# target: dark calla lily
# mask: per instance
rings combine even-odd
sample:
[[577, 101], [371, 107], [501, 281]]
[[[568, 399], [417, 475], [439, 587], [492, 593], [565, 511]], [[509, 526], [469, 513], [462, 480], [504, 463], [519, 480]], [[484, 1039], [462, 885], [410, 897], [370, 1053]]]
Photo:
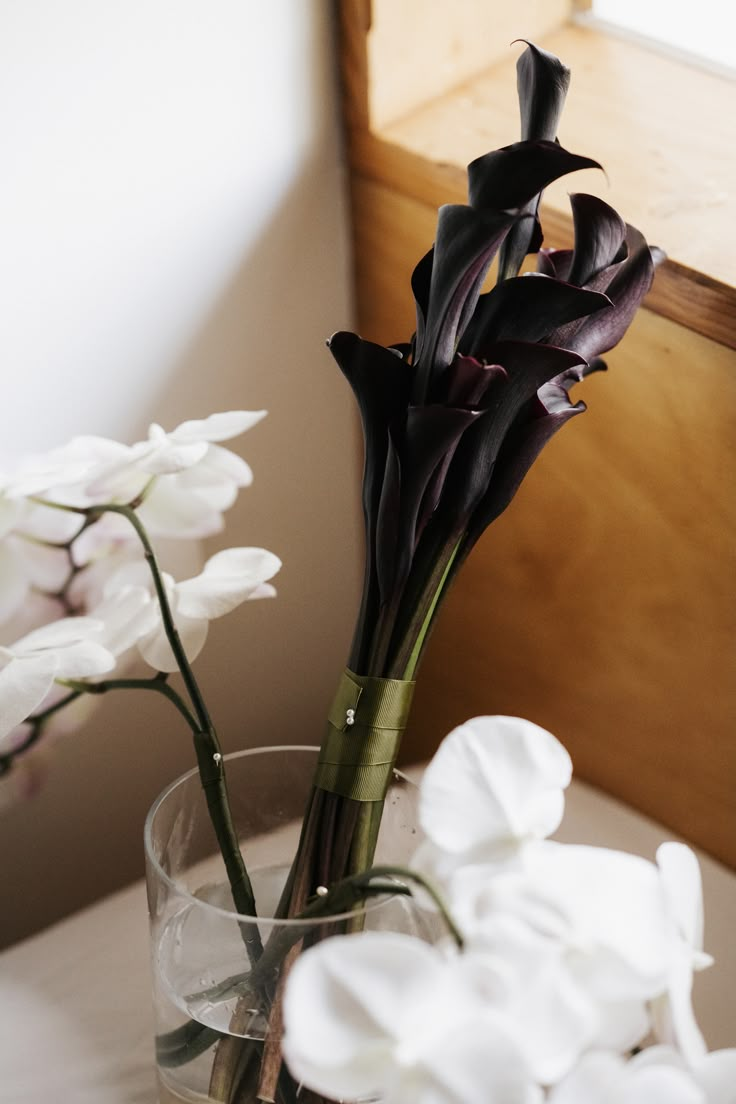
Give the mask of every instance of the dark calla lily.
[[615, 210], [597, 197], [583, 193], [577, 193], [570, 196], [573, 220], [575, 245], [567, 278], [570, 283], [582, 287], [605, 287], [611, 281], [606, 276], [612, 265], [626, 257], [626, 224]]
[[602, 168], [598, 162], [590, 158], [571, 153], [555, 142], [539, 140], [517, 143], [486, 154], [468, 165], [468, 188], [470, 205], [477, 209], [521, 209], [547, 186], [563, 176], [584, 168]]
[[[528, 42], [527, 48], [519, 57], [517, 63], [517, 89], [519, 101], [522, 141], [555, 141], [560, 120], [570, 82], [570, 71], [557, 57]], [[506, 238], [499, 255], [499, 277], [501, 281], [517, 275], [526, 255], [538, 251], [542, 242], [542, 232], [538, 212], [541, 192], [529, 200], [523, 211], [531, 218], [519, 221]]]
[[[529, 45], [517, 65], [523, 140], [474, 160], [468, 167], [468, 204], [440, 208], [435, 244], [416, 266], [412, 278], [417, 330], [409, 343], [387, 349], [350, 334], [335, 334], [329, 346], [354, 390], [361, 410], [366, 448], [364, 495], [367, 551], [364, 596], [350, 663], [360, 673], [393, 678], [410, 678], [441, 591], [487, 525], [506, 508], [534, 459], [556, 431], [586, 408], [568, 397], [573, 385], [604, 364], [597, 358], [620, 340], [651, 283], [654, 260], [642, 236], [599, 198], [579, 193], [571, 197], [575, 244], [573, 251], [541, 250], [536, 274], [516, 275], [524, 254], [542, 245], [537, 210], [541, 193], [550, 182], [581, 168], [600, 167], [595, 160], [569, 152], [554, 139], [570, 78], [567, 69], [552, 55]], [[499, 281], [491, 291], [480, 294], [490, 266], [499, 253]]]
[[[529, 44], [517, 63], [522, 140], [474, 160], [468, 168], [468, 204], [448, 205], [440, 209], [434, 246], [418, 262], [410, 282], [416, 306], [416, 330], [410, 340], [385, 348], [349, 333], [336, 333], [328, 345], [358, 398], [365, 440], [364, 505], [366, 551], [363, 596], [348, 664], [335, 701], [356, 701], [356, 685], [367, 708], [353, 731], [339, 732], [332, 715], [283, 912], [298, 915], [315, 889], [370, 866], [376, 843], [383, 796], [411, 698], [412, 683], [435, 617], [450, 584], [482, 532], [508, 506], [535, 458], [556, 432], [586, 409], [569, 394], [585, 376], [605, 366], [598, 356], [620, 340], [651, 283], [654, 259], [642, 236], [599, 199], [581, 194], [572, 197], [575, 250], [544, 250], [538, 210], [542, 192], [551, 182], [581, 168], [600, 168], [596, 160], [567, 151], [557, 140], [557, 130], [569, 83], [569, 70], [554, 56]], [[537, 274], [518, 275], [528, 253], [538, 253]], [[498, 257], [498, 278], [494, 290], [481, 294], [490, 268]], [[347, 709], [346, 727], [355, 719], [354, 709]]]
[[471, 322], [463, 334], [463, 347], [469, 355], [486, 358], [488, 346], [495, 341], [510, 340], [542, 341], [556, 328], [562, 324], [580, 319], [611, 305], [611, 301], [606, 295], [537, 273], [530, 273], [501, 282], [488, 293], [481, 296]]
[[[591, 271], [589, 276], [590, 284], [604, 289], [610, 305], [590, 316], [573, 321], [561, 326], [550, 335], [550, 341], [578, 352], [587, 360], [597, 357], [613, 348], [625, 334], [644, 296], [650, 289], [654, 276], [655, 266], [652, 252], [640, 232], [633, 227], [624, 225], [625, 237], [623, 244], [615, 253], [617, 259], [597, 271]], [[577, 266], [575, 247], [570, 270], [572, 276]]]
[[509, 505], [524, 477], [543, 448], [557, 431], [573, 417], [585, 411], [585, 403], [581, 401], [574, 404], [569, 399], [570, 388], [592, 372], [604, 370], [606, 366], [601, 359], [569, 369], [542, 386], [535, 397], [524, 406], [505, 438], [498, 456], [491, 481], [483, 498], [474, 514], [468, 541], [471, 545], [483, 532]]

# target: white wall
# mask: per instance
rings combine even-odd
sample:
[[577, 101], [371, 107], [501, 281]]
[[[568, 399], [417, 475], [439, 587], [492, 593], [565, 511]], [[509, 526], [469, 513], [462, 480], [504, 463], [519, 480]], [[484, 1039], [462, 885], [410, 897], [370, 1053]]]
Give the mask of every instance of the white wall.
[[[322, 718], [347, 649], [360, 574], [358, 500], [359, 444], [350, 395], [323, 345], [330, 331], [350, 325], [349, 265], [329, 0], [131, 0], [110, 4], [95, 0], [0, 0], [0, 283], [1, 453], [48, 447], [79, 431], [135, 440], [153, 419], [170, 428], [183, 418], [234, 407], [268, 408], [271, 416], [236, 445], [255, 469], [256, 480], [230, 516], [227, 533], [212, 544], [263, 544], [285, 561], [276, 602], [253, 603], [213, 626], [210, 643], [198, 666], [226, 748], [320, 739]], [[38, 797], [5, 814], [0, 825], [0, 864], [10, 896], [0, 913], [0, 945], [142, 873], [140, 833], [147, 805], [166, 781], [193, 763], [187, 734], [163, 703], [128, 696], [106, 701], [85, 728], [59, 744], [47, 785]]]

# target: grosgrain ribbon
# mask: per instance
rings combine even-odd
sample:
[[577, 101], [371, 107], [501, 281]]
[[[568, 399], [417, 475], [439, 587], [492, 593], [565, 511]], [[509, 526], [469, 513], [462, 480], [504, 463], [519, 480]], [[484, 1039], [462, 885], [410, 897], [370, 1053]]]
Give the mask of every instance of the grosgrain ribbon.
[[342, 675], [328, 717], [327, 733], [320, 752], [315, 783], [319, 788], [359, 801], [382, 801], [386, 795], [403, 732], [407, 724], [415, 685], [412, 681], [377, 678], [357, 675], [347, 668]]

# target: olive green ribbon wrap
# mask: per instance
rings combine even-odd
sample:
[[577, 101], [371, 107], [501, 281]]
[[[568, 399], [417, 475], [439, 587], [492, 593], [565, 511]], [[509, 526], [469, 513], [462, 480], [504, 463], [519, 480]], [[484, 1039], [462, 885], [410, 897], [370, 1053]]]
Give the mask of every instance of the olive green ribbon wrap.
[[408, 721], [415, 685], [413, 681], [360, 676], [347, 669], [342, 674], [328, 717], [327, 732], [320, 751], [315, 783], [318, 788], [362, 802], [383, 801], [390, 783], [402, 736]]

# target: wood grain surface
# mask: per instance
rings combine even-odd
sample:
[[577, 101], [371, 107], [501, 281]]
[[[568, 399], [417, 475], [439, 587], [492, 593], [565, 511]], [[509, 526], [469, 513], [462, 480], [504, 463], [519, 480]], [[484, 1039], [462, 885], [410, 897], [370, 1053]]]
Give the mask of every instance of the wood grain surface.
[[521, 4], [511, 5], [502, 0], [454, 0], [450, 3], [422, 0], [373, 0], [369, 5], [370, 31], [367, 41], [369, 70], [378, 78], [371, 81], [368, 90], [371, 127], [379, 128], [411, 112], [429, 100], [442, 95], [485, 70], [508, 54], [510, 41], [517, 38], [539, 39], [562, 26], [569, 18], [573, 9], [572, 0], [522, 0]]

